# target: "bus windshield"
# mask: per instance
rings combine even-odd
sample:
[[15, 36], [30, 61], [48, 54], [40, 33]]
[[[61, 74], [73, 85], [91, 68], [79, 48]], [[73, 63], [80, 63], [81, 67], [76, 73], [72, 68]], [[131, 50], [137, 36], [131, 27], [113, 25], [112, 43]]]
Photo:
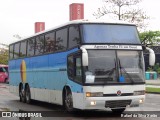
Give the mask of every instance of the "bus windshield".
[[136, 27], [137, 26], [131, 25], [126, 25], [110, 24], [85, 24], [81, 26], [82, 33], [83, 33], [82, 37], [83, 39], [83, 43], [119, 43], [124, 44], [122, 43], [131, 44], [141, 44], [139, 39], [138, 34]]
[[[89, 62], [88, 69], [86, 72], [86, 73], [90, 73], [90, 75], [95, 76], [94, 84], [95, 83], [135, 83], [144, 82], [144, 69], [143, 62], [142, 51], [126, 51], [108, 50], [88, 50]], [[120, 77], [122, 76], [124, 77], [124, 81], [123, 82], [119, 81], [119, 77]]]

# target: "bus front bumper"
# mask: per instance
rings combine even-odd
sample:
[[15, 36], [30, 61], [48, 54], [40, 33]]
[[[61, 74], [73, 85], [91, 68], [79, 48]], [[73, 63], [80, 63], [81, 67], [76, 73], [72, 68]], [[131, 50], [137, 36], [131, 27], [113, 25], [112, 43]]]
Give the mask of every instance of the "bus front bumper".
[[141, 95], [137, 96], [127, 96], [123, 97], [125, 96], [109, 97], [86, 97], [85, 101], [84, 102], [84, 109], [104, 109], [108, 108], [110, 109], [115, 108], [113, 109], [118, 108], [134, 107], [136, 107], [143, 103], [145, 99], [145, 95]]

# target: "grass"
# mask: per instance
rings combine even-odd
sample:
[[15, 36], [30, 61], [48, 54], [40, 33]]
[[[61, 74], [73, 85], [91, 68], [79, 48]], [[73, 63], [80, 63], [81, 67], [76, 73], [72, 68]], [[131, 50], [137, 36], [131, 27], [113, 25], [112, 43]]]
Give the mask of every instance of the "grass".
[[158, 88], [146, 87], [146, 92], [159, 93], [160, 93], [160, 88]]

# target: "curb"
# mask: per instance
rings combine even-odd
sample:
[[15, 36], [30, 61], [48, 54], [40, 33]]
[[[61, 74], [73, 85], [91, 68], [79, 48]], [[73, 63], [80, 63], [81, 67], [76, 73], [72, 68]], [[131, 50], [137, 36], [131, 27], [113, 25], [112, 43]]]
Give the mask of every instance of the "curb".
[[156, 92], [145, 92], [148, 94], [160, 94], [160, 93]]

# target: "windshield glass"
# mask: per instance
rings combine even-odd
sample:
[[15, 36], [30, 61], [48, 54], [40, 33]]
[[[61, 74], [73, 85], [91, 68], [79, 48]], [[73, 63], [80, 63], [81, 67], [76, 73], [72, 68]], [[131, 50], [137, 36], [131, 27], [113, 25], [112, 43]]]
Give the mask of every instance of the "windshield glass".
[[[144, 82], [144, 76], [143, 61], [142, 52], [140, 51], [126, 51], [108, 50], [88, 50], [89, 63], [87, 71], [85, 72], [86, 76], [86, 84], [90, 78], [91, 80], [92, 78], [92, 83], [131, 83]], [[123, 77], [123, 81], [119, 78]]]
[[118, 59], [119, 63], [119, 71], [121, 76], [124, 76], [125, 80], [125, 82], [140, 82], [144, 81], [144, 70], [143, 61], [142, 52], [140, 51], [117, 51], [117, 55], [119, 60]]
[[119, 43], [136, 44], [141, 44], [139, 39], [137, 31], [136, 26], [127, 25], [123, 25], [103, 24], [85, 24], [80, 28], [82, 28], [82, 32], [83, 34], [82, 39], [83, 37], [83, 43]]

